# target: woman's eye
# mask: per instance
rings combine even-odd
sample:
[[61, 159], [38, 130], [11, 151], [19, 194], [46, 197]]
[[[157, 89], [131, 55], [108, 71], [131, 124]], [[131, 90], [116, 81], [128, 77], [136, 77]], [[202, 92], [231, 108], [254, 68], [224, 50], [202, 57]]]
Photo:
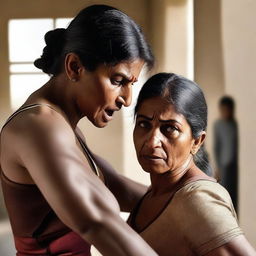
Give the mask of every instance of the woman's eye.
[[140, 124], [139, 122], [139, 126], [142, 128], [145, 128], [146, 127], [145, 123], [141, 122]]
[[138, 121], [137, 126], [141, 128], [146, 128], [150, 125], [146, 122], [143, 121], [139, 122]]
[[112, 84], [120, 86], [121, 84], [122, 86], [122, 80], [112, 80]]
[[168, 132], [172, 132], [176, 130], [174, 127], [168, 126], [170, 127], [166, 127], [166, 131]]
[[173, 133], [177, 133], [180, 131], [174, 126], [166, 126], [165, 129], [166, 132], [171, 134]]
[[123, 79], [119, 79], [121, 78], [117, 79], [111, 79], [111, 83], [114, 85], [120, 86], [123, 85]]

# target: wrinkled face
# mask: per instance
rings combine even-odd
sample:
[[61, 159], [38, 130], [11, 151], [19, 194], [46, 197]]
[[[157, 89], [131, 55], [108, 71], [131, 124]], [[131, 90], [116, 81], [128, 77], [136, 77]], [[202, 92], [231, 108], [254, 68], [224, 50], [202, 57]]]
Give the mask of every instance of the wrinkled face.
[[81, 78], [81, 85], [78, 93], [77, 94], [77, 104], [82, 114], [86, 116], [96, 127], [103, 127], [107, 125], [107, 123], [113, 119], [114, 112], [120, 110], [122, 106], [130, 106], [132, 95], [132, 86], [134, 82], [136, 82], [144, 64], [144, 62], [139, 59], [131, 62], [123, 62], [113, 66], [102, 64], [98, 66], [96, 70], [91, 72], [84, 69]]
[[168, 171], [175, 172], [192, 158], [190, 153], [195, 140], [192, 137], [191, 129], [184, 116], [176, 112], [174, 106], [168, 103], [158, 96], [154, 98], [148, 99], [143, 102], [140, 107], [137, 114], [136, 123], [134, 130], [134, 142], [138, 160], [144, 171], [157, 174], [162, 174]]

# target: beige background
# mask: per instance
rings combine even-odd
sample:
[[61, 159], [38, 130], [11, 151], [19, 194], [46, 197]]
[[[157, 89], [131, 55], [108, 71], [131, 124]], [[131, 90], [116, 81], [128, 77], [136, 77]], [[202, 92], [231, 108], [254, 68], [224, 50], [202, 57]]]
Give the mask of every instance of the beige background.
[[[212, 153], [212, 125], [217, 116], [217, 100], [224, 94], [232, 95], [237, 103], [237, 118], [239, 122], [240, 134], [240, 188], [239, 192], [240, 200], [240, 223], [249, 241], [256, 247], [256, 224], [255, 220], [256, 198], [254, 190], [256, 182], [255, 158], [256, 146], [256, 116], [254, 112], [256, 105], [255, 101], [256, 95], [255, 61], [256, 57], [256, 35], [255, 31], [256, 17], [256, 1], [251, 0], [131, 0], [87, 1], [83, 0], [22, 0], [5, 0], [0, 3], [0, 122], [1, 126], [7, 117], [11, 113], [9, 95], [9, 80], [7, 24], [10, 19], [17, 18], [43, 18], [72, 17], [82, 8], [88, 5], [96, 3], [105, 3], [119, 8], [135, 19], [142, 27], [146, 36], [151, 44], [157, 60], [156, 71], [176, 72], [195, 79], [205, 91], [209, 108], [209, 123], [207, 143], [208, 152]], [[132, 110], [128, 109], [118, 114], [115, 119], [107, 128], [99, 129], [92, 127], [85, 118], [80, 123], [90, 146], [97, 153], [105, 157], [119, 171], [130, 177], [145, 183], [150, 181], [137, 164], [132, 142]], [[9, 229], [7, 224], [0, 225], [0, 248], [4, 248], [2, 239]], [[136, 86], [134, 93], [136, 95], [147, 74], [142, 74], [140, 84]], [[0, 216], [4, 216], [4, 208], [0, 199]]]

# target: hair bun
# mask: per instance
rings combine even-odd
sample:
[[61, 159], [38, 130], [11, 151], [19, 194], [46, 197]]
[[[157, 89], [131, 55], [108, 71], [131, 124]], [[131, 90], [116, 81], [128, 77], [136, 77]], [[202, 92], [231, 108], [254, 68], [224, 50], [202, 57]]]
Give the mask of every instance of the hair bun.
[[37, 68], [42, 69], [42, 71], [49, 74], [53, 74], [56, 73], [52, 70], [55, 70], [56, 61], [57, 57], [61, 55], [65, 43], [66, 33], [66, 29], [62, 28], [57, 28], [57, 29], [49, 31], [45, 34], [44, 38], [46, 45], [43, 50], [43, 53], [40, 58], [35, 60], [34, 64]]
[[46, 45], [50, 44], [49, 45], [55, 42], [60, 42], [65, 40], [66, 30], [67, 29], [62, 28], [58, 28], [47, 32], [44, 37], [46, 44]]

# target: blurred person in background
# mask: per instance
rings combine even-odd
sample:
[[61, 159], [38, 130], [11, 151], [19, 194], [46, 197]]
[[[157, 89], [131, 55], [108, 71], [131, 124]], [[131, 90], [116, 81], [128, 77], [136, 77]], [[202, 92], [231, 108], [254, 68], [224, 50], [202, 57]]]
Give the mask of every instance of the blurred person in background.
[[228, 191], [231, 196], [236, 211], [238, 211], [238, 126], [237, 122], [235, 118], [235, 103], [233, 99], [229, 96], [224, 96], [219, 100], [219, 105], [220, 119], [215, 122], [214, 127], [214, 153], [217, 170], [217, 176], [219, 177], [219, 181]]
[[152, 67], [154, 60], [150, 49], [138, 25], [124, 13], [114, 8], [103, 5], [95, 5], [83, 9], [71, 22], [67, 29], [56, 29], [45, 34], [46, 45], [40, 58], [35, 61], [34, 65], [51, 76], [49, 81], [38, 90], [31, 94], [26, 101], [7, 121], [1, 131], [1, 180], [4, 197], [13, 233], [18, 256], [29, 256], [68, 255], [89, 256], [91, 243], [104, 255], [115, 256], [155, 256], [156, 254], [137, 233], [132, 230], [119, 216], [120, 211], [130, 211], [145, 191], [145, 187], [119, 175], [102, 159], [90, 151], [81, 132], [77, 126], [78, 121], [85, 116], [96, 127], [105, 127], [113, 118], [115, 111], [119, 111], [122, 106], [129, 106], [131, 102], [132, 85], [136, 82], [143, 66]]
[[143, 86], [140, 92], [135, 110], [134, 142], [138, 160], [144, 171], [150, 173], [151, 185], [130, 215], [128, 222], [160, 256], [166, 256], [256, 256], [256, 252], [248, 242], [238, 224], [235, 210], [228, 191], [214, 179], [206, 174], [210, 168], [203, 146], [206, 137], [207, 119], [207, 106], [203, 92], [195, 83], [181, 76], [171, 73], [160, 73], [151, 77]]

